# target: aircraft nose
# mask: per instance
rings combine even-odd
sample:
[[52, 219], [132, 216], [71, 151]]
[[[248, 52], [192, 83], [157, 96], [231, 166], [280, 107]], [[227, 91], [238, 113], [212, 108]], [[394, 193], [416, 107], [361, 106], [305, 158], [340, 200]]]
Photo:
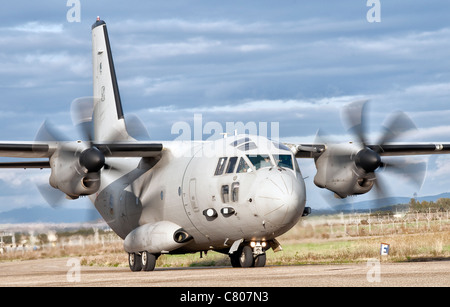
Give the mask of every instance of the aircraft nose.
[[305, 195], [305, 189], [304, 182], [296, 178], [294, 173], [288, 170], [277, 168], [273, 168], [265, 173], [261, 179], [260, 183], [257, 188], [257, 192], [255, 196], [255, 205], [259, 216], [263, 218], [266, 227], [277, 228], [287, 226], [293, 226], [301, 216], [303, 212], [306, 200]]

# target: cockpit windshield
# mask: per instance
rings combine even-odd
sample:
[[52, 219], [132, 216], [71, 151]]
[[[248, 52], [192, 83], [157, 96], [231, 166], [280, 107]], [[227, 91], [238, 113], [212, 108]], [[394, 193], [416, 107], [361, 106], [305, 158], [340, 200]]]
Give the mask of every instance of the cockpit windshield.
[[233, 157], [223, 157], [219, 158], [214, 175], [219, 176], [225, 174], [242, 173], [246, 173], [261, 169], [261, 168], [277, 166], [282, 168], [294, 170], [299, 172], [299, 168], [297, 164], [296, 160], [294, 160], [291, 154], [273, 154], [273, 160], [271, 155], [267, 154], [250, 154], [240, 157], [235, 156]]
[[250, 161], [254, 166], [256, 170], [257, 170], [264, 167], [269, 167], [273, 166], [273, 165], [270, 159], [269, 155], [266, 155], [263, 154], [259, 155], [247, 155], [247, 156]]
[[293, 166], [292, 156], [289, 154], [285, 154], [275, 155], [274, 153], [274, 159], [278, 166], [281, 167], [285, 168], [294, 169]]

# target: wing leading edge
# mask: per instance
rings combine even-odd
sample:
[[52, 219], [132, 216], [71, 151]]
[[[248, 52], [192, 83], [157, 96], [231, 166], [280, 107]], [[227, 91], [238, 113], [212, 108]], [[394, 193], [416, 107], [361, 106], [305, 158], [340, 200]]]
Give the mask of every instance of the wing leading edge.
[[[35, 159], [41, 159], [41, 160], [5, 162], [0, 162], [0, 168], [49, 168], [50, 166], [49, 160], [42, 160], [44, 158], [50, 159], [53, 154], [58, 150], [64, 150], [65, 144], [75, 143], [73, 142], [15, 142], [0, 142], [0, 157]], [[92, 145], [96, 147], [107, 157], [155, 157], [160, 155], [163, 150], [163, 145], [160, 143], [136, 142], [117, 142], [105, 143], [95, 143]]]
[[[392, 156], [415, 155], [450, 154], [450, 144], [446, 143], [416, 143], [412, 144], [394, 144], [372, 145], [365, 145], [369, 148], [378, 152], [382, 156]], [[285, 144], [291, 148], [297, 158], [318, 158], [327, 148], [327, 144]]]

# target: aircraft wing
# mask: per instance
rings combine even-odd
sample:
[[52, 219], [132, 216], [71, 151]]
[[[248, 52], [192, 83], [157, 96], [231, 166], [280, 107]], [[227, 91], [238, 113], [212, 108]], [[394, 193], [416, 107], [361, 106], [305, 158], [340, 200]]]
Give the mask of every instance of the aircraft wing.
[[0, 157], [28, 158], [49, 158], [53, 154], [57, 147], [55, 142], [47, 142], [49, 143], [41, 142], [0, 142]]
[[[59, 149], [64, 146], [65, 142], [0, 142], [0, 157], [20, 158], [31, 159], [42, 159], [40, 160], [5, 162], [0, 162], [0, 168], [50, 168], [49, 158]], [[160, 155], [163, 149], [163, 145], [159, 143], [139, 142], [116, 142], [108, 143], [94, 143], [93, 146], [97, 147], [107, 157], [155, 157]], [[69, 144], [75, 142], [66, 142]], [[47, 160], [42, 160], [43, 158], [47, 158]]]
[[160, 143], [155, 143], [141, 142], [123, 142], [101, 143], [94, 143], [93, 146], [97, 147], [101, 151], [108, 157], [155, 157], [160, 155], [163, 149], [163, 145]]
[[[367, 145], [367, 147], [377, 152], [382, 156], [392, 156], [415, 155], [449, 154], [450, 154], [450, 144], [446, 143], [408, 143], [410, 144], [402, 143], [393, 144], [373, 145]], [[286, 144], [295, 154], [296, 158], [315, 158], [321, 155], [327, 148], [327, 144]]]

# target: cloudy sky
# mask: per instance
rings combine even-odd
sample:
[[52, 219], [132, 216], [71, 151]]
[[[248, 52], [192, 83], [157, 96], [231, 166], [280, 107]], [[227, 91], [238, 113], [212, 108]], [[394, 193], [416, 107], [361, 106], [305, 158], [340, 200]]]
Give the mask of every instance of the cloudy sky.
[[[176, 122], [182, 121], [193, 124], [194, 114], [201, 114], [203, 123], [218, 121], [225, 131], [227, 122], [279, 123], [279, 137], [282, 141], [312, 143], [318, 129], [329, 134], [329, 139], [343, 142], [351, 140], [341, 121], [341, 107], [354, 100], [370, 99], [369, 138], [376, 140], [384, 120], [393, 111], [402, 110], [410, 116], [420, 130], [411, 140], [450, 142], [450, 25], [448, 17], [450, 5], [447, 1], [394, 1], [380, 0], [380, 22], [369, 22], [367, 16], [370, 9], [366, 0], [322, 1], [144, 1], [34, 1], [17, 0], [3, 4], [0, 13], [0, 140], [32, 140], [44, 120], [49, 119], [65, 134], [74, 135], [69, 110], [72, 99], [92, 95], [91, 40], [91, 27], [98, 15], [107, 22], [125, 114], [137, 114], [145, 124], [153, 140], [174, 140], [177, 136], [171, 129]], [[34, 184], [47, 181], [45, 171], [0, 171], [0, 212], [21, 206], [45, 205]], [[395, 177], [390, 192], [396, 196], [427, 195], [450, 191], [450, 156], [436, 156], [428, 159], [428, 172], [421, 190], [398, 184]], [[312, 182], [315, 172], [313, 161], [299, 160], [308, 188], [308, 202], [313, 208], [323, 206], [323, 200]], [[71, 17], [79, 18], [79, 22], [71, 22]], [[203, 132], [203, 139], [212, 136]], [[79, 14], [71, 8], [79, 8]]]

